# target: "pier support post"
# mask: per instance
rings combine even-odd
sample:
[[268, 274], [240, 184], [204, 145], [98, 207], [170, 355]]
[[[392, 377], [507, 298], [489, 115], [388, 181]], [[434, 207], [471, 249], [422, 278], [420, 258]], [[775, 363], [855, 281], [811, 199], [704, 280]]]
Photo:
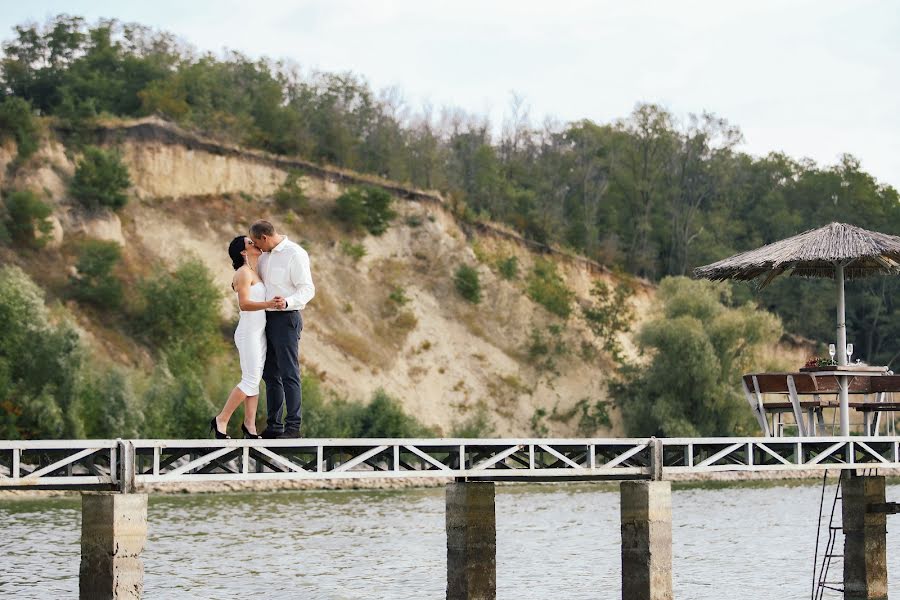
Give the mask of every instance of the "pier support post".
[[621, 513], [621, 526], [622, 600], [672, 600], [672, 541], [671, 484], [667, 481], [625, 481], [620, 484]]
[[496, 532], [495, 509], [495, 484], [491, 482], [455, 482], [447, 485], [446, 494], [447, 576], [446, 600], [494, 600], [496, 596]]
[[81, 560], [79, 578], [79, 600], [140, 599], [143, 591], [143, 564], [141, 556], [145, 544], [147, 532], [147, 494], [96, 493], [83, 493], [82, 501]]
[[842, 524], [844, 536], [844, 587], [846, 600], [888, 600], [887, 572], [886, 513], [882, 511], [872, 511], [873, 505], [885, 505], [885, 476], [857, 476], [851, 473], [849, 477], [845, 477], [842, 483]]

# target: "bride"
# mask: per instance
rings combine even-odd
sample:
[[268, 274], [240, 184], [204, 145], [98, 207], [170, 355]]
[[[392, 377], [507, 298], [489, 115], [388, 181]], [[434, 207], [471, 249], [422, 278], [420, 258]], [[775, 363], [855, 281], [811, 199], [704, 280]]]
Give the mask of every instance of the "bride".
[[283, 299], [278, 297], [266, 302], [265, 286], [257, 272], [257, 264], [261, 252], [249, 237], [241, 235], [234, 238], [229, 245], [228, 252], [235, 270], [232, 286], [237, 295], [240, 312], [239, 322], [233, 337], [238, 350], [242, 375], [241, 380], [229, 395], [220, 413], [209, 421], [210, 431], [215, 433], [215, 438], [224, 439], [229, 437], [225, 432], [230, 418], [239, 405], [244, 404], [244, 418], [241, 428], [245, 438], [258, 439], [255, 420], [258, 402], [259, 386], [266, 355], [266, 341], [265, 330], [266, 320], [265, 309], [283, 308]]

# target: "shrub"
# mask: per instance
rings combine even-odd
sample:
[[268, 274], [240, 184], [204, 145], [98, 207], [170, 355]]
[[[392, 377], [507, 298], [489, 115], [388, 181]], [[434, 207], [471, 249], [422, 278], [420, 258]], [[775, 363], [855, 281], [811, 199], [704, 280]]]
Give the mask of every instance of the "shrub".
[[350, 257], [355, 261], [358, 261], [366, 255], [366, 250], [364, 245], [360, 243], [353, 243], [346, 240], [341, 241], [341, 249], [344, 254]]
[[131, 183], [127, 168], [116, 153], [92, 146], [88, 146], [84, 150], [83, 157], [78, 162], [70, 190], [73, 197], [89, 210], [96, 210], [102, 208], [119, 209], [127, 203], [127, 197], [124, 192], [130, 187]]
[[83, 375], [79, 387], [80, 404], [85, 424], [85, 435], [90, 438], [135, 438], [141, 435], [144, 423], [144, 417], [138, 397], [135, 393], [129, 374], [123, 368], [112, 366], [106, 366], [99, 369], [86, 371]]
[[174, 273], [163, 272], [144, 282], [140, 286], [143, 308], [139, 321], [145, 336], [152, 342], [167, 351], [179, 345], [182, 350], [177, 355], [183, 356], [186, 363], [196, 364], [198, 358], [202, 360], [214, 353], [220, 342], [219, 326], [221, 294], [210, 273], [199, 259], [189, 259], [180, 264]]
[[300, 174], [294, 171], [290, 171], [285, 180], [274, 194], [274, 199], [278, 207], [286, 211], [304, 212], [308, 207], [308, 200], [304, 192], [300, 183]]
[[601, 400], [591, 403], [588, 398], [582, 398], [575, 406], [577, 412], [580, 413], [577, 428], [579, 435], [584, 436], [590, 436], [595, 434], [602, 427], [611, 427], [611, 421], [608, 410], [608, 403]]
[[505, 280], [514, 280], [518, 278], [518, 260], [516, 256], [511, 256], [498, 260], [497, 267], [500, 274]]
[[546, 260], [538, 260], [529, 276], [528, 281], [527, 293], [534, 301], [542, 305], [550, 312], [564, 319], [568, 318], [571, 312], [571, 305], [574, 298], [574, 293], [566, 287], [564, 282], [557, 272], [555, 264]]
[[367, 404], [335, 397], [326, 398], [316, 377], [308, 375], [303, 377], [302, 384], [304, 421], [303, 426], [304, 435], [308, 437], [338, 438], [355, 437], [418, 437], [433, 433], [414, 417], [405, 413], [401, 405], [381, 389], [376, 391], [371, 401]]
[[398, 286], [394, 286], [391, 291], [388, 297], [390, 301], [398, 306], [402, 307], [409, 302], [409, 298], [407, 297], [403, 288]]
[[79, 337], [74, 328], [65, 322], [54, 324], [46, 307], [42, 290], [18, 267], [8, 266], [0, 269], [0, 334], [4, 342], [0, 346], [0, 412], [2, 419], [0, 437], [8, 439], [83, 437], [82, 415], [77, 402], [76, 385], [82, 360], [82, 350]]
[[86, 240], [81, 245], [78, 259], [76, 263], [77, 275], [72, 278], [70, 283], [73, 287], [72, 296], [80, 301], [106, 307], [116, 308], [121, 305], [122, 297], [122, 285], [118, 278], [113, 274], [113, 270], [121, 259], [121, 248], [119, 244], [112, 241], [96, 240]]
[[478, 272], [475, 268], [467, 265], [461, 265], [456, 271], [454, 279], [457, 291], [468, 301], [476, 304], [481, 301], [481, 289]]
[[406, 414], [399, 402], [390, 396], [382, 389], [377, 389], [371, 401], [362, 412], [357, 437], [388, 438], [421, 437], [430, 433], [429, 429], [414, 417]]
[[353, 229], [364, 229], [374, 235], [381, 235], [387, 228], [390, 222], [396, 215], [391, 208], [392, 196], [386, 191], [380, 188], [370, 187], [363, 188], [351, 188], [339, 197], [336, 202], [335, 213], [338, 219]]
[[621, 332], [628, 331], [633, 315], [633, 309], [627, 300], [631, 293], [630, 288], [624, 284], [617, 285], [614, 289], [602, 281], [596, 281], [591, 293], [595, 301], [593, 305], [582, 309], [583, 315], [594, 334], [601, 338], [604, 348], [615, 360], [621, 360], [622, 348], [616, 336]]
[[11, 96], [0, 102], [0, 132], [11, 132], [16, 142], [17, 148], [17, 160], [21, 162], [31, 156], [38, 148], [39, 143], [38, 126], [34, 118], [29, 102], [19, 97]]
[[450, 436], [456, 438], [484, 438], [492, 436], [495, 432], [495, 427], [489, 410], [484, 402], [479, 402], [474, 412], [466, 418], [454, 424]]
[[48, 218], [52, 212], [50, 206], [43, 202], [30, 190], [22, 190], [9, 193], [5, 199], [6, 213], [6, 228], [12, 240], [17, 243], [34, 248], [38, 248], [44, 245], [45, 241], [44, 235], [53, 230]]

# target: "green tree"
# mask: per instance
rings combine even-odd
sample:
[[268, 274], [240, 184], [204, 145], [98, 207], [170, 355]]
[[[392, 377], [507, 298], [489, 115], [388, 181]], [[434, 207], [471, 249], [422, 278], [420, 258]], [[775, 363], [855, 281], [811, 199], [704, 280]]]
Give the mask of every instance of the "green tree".
[[8, 132], [16, 142], [17, 152], [17, 160], [21, 162], [27, 159], [39, 148], [39, 129], [36, 121], [32, 113], [32, 109], [27, 100], [14, 96], [5, 98], [0, 101], [0, 135]]
[[220, 348], [221, 342], [219, 331], [221, 294], [209, 271], [199, 259], [189, 258], [181, 263], [172, 273], [162, 272], [142, 283], [140, 290], [143, 303], [143, 308], [138, 320], [141, 330], [148, 340], [157, 347], [170, 354], [170, 368], [179, 375], [182, 371], [181, 365], [200, 365]]
[[7, 193], [5, 200], [6, 216], [5, 227], [14, 242], [26, 246], [34, 248], [41, 248], [46, 242], [46, 235], [52, 231], [52, 225], [48, 218], [52, 213], [51, 207], [42, 201], [31, 190], [20, 190]]
[[740, 376], [760, 360], [760, 352], [778, 342], [782, 331], [780, 321], [773, 315], [748, 304], [737, 307], [729, 307], [730, 292], [728, 287], [674, 276], [662, 281], [658, 290], [659, 316], [645, 324], [638, 333], [637, 340], [642, 352], [647, 356], [647, 363], [626, 365], [621, 371], [621, 381], [611, 387], [611, 391], [621, 411], [628, 435], [641, 436], [697, 437], [708, 436], [747, 435], [754, 432], [753, 420], [740, 390]]
[[353, 229], [364, 229], [374, 235], [381, 235], [387, 228], [391, 220], [395, 217], [395, 213], [391, 208], [393, 198], [388, 192], [382, 189], [373, 187], [353, 188], [348, 190], [337, 199], [335, 211], [336, 217]]
[[82, 411], [79, 405], [76, 384], [83, 354], [78, 334], [69, 323], [52, 319], [41, 290], [19, 267], [7, 266], [0, 269], [0, 337], [4, 342], [0, 348], [0, 389], [3, 393], [0, 403], [3, 415], [3, 438], [11, 439], [83, 437], [84, 427]]
[[73, 297], [80, 301], [95, 304], [101, 307], [116, 309], [122, 304], [122, 285], [120, 280], [114, 275], [113, 270], [121, 259], [121, 247], [117, 242], [91, 239], [83, 242], [80, 247], [79, 254], [76, 264], [77, 275], [70, 279]]
[[83, 156], [78, 162], [70, 189], [72, 196], [78, 200], [86, 209], [95, 210], [102, 208], [119, 209], [127, 203], [127, 197], [125, 192], [131, 185], [130, 179], [127, 168], [116, 153], [92, 146], [88, 146], [84, 150]]
[[631, 289], [627, 284], [621, 283], [613, 288], [605, 282], [598, 280], [590, 292], [594, 301], [591, 305], [582, 307], [583, 315], [593, 333], [601, 339], [604, 349], [616, 360], [620, 360], [622, 349], [618, 339], [619, 334], [629, 330], [633, 315], [633, 309], [628, 300], [631, 294]]

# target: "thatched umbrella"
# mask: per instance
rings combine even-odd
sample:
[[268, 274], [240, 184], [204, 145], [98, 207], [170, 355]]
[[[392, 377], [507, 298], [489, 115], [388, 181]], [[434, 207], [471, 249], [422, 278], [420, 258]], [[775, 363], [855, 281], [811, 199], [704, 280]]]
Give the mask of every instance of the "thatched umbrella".
[[[837, 356], [839, 365], [847, 365], [844, 280], [869, 276], [900, 273], [900, 237], [869, 231], [852, 225], [832, 223], [824, 227], [807, 231], [792, 237], [695, 269], [695, 277], [716, 280], [734, 279], [741, 280], [758, 280], [760, 289], [780, 275], [834, 278], [837, 282]], [[845, 380], [841, 387], [840, 403], [841, 435], [849, 435], [849, 412], [847, 386]]]

